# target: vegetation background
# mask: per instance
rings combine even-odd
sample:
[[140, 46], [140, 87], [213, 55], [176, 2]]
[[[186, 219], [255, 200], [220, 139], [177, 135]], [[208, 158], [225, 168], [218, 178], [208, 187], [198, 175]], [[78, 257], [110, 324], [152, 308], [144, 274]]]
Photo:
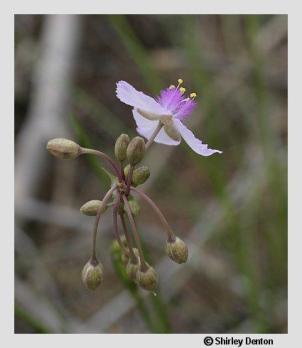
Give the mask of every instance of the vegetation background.
[[[141, 15], [113, 16], [103, 15], [67, 16], [15, 15], [15, 139], [16, 143], [15, 194], [15, 333], [65, 333], [88, 332], [123, 333], [223, 333], [287, 333], [287, 15]], [[81, 282], [80, 273], [89, 256], [93, 219], [80, 215], [79, 208], [87, 200], [101, 198], [109, 184], [98, 159], [82, 158], [75, 161], [61, 161], [51, 157], [46, 150], [46, 142], [53, 137], [70, 137], [83, 145], [98, 148], [112, 155], [115, 140], [122, 132], [135, 136], [135, 126], [130, 109], [115, 97], [115, 82], [124, 79], [148, 94], [157, 95], [160, 89], [176, 82], [181, 77], [187, 90], [197, 92], [198, 107], [188, 123], [195, 134], [212, 147], [223, 150], [223, 155], [208, 157], [197, 156], [184, 142], [177, 148], [154, 144], [145, 162], [151, 166], [151, 178], [142, 188], [157, 202], [177, 234], [189, 244], [190, 262], [181, 266], [173, 264], [164, 254], [164, 234], [155, 216], [143, 204], [138, 223], [149, 258], [160, 274], [160, 291], [156, 297], [138, 289], [126, 279], [117, 257], [110, 250], [113, 235], [109, 213], [103, 222], [98, 242], [100, 258], [105, 268], [104, 284], [95, 292], [86, 291]]]

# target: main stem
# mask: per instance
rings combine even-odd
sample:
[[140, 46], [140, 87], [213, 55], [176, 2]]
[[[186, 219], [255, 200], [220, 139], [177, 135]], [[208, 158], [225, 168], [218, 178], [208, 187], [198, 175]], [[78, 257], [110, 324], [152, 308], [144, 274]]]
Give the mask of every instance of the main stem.
[[[96, 260], [96, 241], [98, 226], [100, 219], [102, 208], [103, 207], [100, 207], [97, 212], [97, 214], [95, 220], [93, 234], [92, 253], [92, 257], [90, 257], [94, 260]], [[116, 190], [117, 186], [115, 183], [105, 195], [102, 202], [102, 205], [106, 205], [109, 200], [111, 197], [113, 192]]]
[[175, 241], [175, 237], [174, 233], [164, 216], [160, 210], [157, 206], [152, 199], [143, 192], [132, 186], [130, 187], [131, 191], [133, 191], [137, 193], [151, 206], [158, 216], [160, 220], [163, 225], [165, 231], [166, 231], [169, 243]]
[[98, 150], [86, 148], [81, 148], [81, 154], [90, 154], [95, 155], [107, 161], [110, 165], [114, 173], [119, 179], [119, 181], [122, 181], [122, 175], [121, 171], [118, 167], [116, 163], [113, 161], [111, 157], [110, 157], [106, 154]]

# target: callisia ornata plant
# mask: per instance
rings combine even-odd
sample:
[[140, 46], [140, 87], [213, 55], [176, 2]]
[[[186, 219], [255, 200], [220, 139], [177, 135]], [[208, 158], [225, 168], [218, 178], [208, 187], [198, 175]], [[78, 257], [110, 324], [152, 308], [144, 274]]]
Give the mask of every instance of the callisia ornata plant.
[[141, 163], [150, 147], [154, 142], [166, 145], [175, 146], [180, 144], [182, 139], [190, 146], [193, 151], [202, 156], [210, 156], [221, 151], [210, 148], [199, 139], [184, 125], [183, 121], [190, 116], [197, 105], [196, 98], [196, 93], [185, 94], [186, 90], [182, 85], [184, 80], [179, 79], [177, 86], [173, 85], [159, 92], [159, 97], [153, 98], [137, 90], [127, 82], [121, 81], [117, 82], [116, 95], [119, 100], [132, 107], [132, 114], [136, 123], [136, 129], [139, 135], [131, 139], [127, 134], [121, 134], [116, 140], [114, 150], [115, 160], [103, 152], [95, 149], [84, 148], [71, 140], [59, 138], [50, 140], [47, 145], [48, 152], [61, 159], [73, 159], [83, 155], [96, 155], [106, 162], [110, 169], [112, 181], [111, 186], [102, 199], [94, 199], [83, 204], [80, 210], [83, 214], [95, 217], [92, 238], [92, 245], [91, 256], [82, 271], [82, 281], [88, 289], [95, 290], [103, 281], [103, 266], [98, 260], [96, 250], [96, 243], [98, 228], [101, 217], [108, 209], [112, 208], [114, 238], [120, 249], [127, 275], [141, 287], [146, 290], [154, 292], [158, 285], [158, 277], [156, 271], [145, 259], [140, 236], [135, 219], [140, 214], [140, 206], [135, 196], [143, 199], [159, 218], [166, 236], [166, 243], [165, 250], [170, 259], [179, 264], [185, 263], [188, 258], [188, 248], [183, 240], [176, 236], [163, 214], [152, 199], [137, 187], [148, 181], [150, 174], [150, 169]]

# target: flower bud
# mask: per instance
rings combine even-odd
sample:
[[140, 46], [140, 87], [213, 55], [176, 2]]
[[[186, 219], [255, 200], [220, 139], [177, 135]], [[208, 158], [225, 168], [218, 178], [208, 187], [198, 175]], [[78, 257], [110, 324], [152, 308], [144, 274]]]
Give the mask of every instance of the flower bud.
[[103, 279], [103, 268], [102, 264], [96, 261], [89, 260], [84, 267], [82, 271], [82, 281], [85, 286], [89, 289], [94, 290], [102, 283]]
[[117, 160], [121, 162], [125, 160], [127, 155], [127, 148], [130, 141], [130, 139], [128, 135], [126, 134], [121, 134], [117, 139], [115, 145], [115, 155], [117, 159]]
[[150, 175], [150, 171], [148, 167], [146, 166], [142, 166], [138, 168], [137, 168], [133, 171], [132, 180], [133, 185], [136, 186], [143, 184], [149, 177]]
[[137, 200], [133, 198], [131, 198], [130, 200], [129, 198], [128, 204], [129, 202], [130, 209], [133, 215], [136, 216], [138, 215], [140, 211], [140, 207], [139, 204]]
[[184, 241], [177, 237], [176, 237], [175, 241], [171, 242], [167, 242], [166, 247], [166, 252], [170, 259], [179, 264], [184, 263], [187, 261], [188, 257], [188, 250], [187, 246]]
[[153, 267], [152, 267], [148, 265], [148, 267], [146, 271], [144, 271], [140, 269], [139, 270], [136, 274], [136, 280], [139, 286], [140, 286], [145, 289], [150, 291], [154, 291], [157, 287], [158, 282], [157, 275]]
[[96, 216], [99, 208], [101, 209], [101, 213], [106, 212], [104, 211], [108, 208], [107, 207], [101, 200], [91, 200], [87, 202], [80, 208], [81, 213], [82, 213], [89, 216]]
[[127, 179], [127, 177], [128, 176], [130, 169], [130, 165], [128, 164], [129, 165], [125, 166], [124, 170], [124, 174]]
[[47, 144], [47, 149], [50, 153], [56, 157], [63, 159], [73, 159], [79, 156], [80, 154], [81, 147], [76, 143], [70, 140], [62, 138], [57, 138], [50, 140]]
[[145, 151], [145, 142], [143, 138], [138, 136], [131, 140], [127, 148], [127, 158], [130, 164], [134, 166], [135, 165], [141, 161], [144, 155]]

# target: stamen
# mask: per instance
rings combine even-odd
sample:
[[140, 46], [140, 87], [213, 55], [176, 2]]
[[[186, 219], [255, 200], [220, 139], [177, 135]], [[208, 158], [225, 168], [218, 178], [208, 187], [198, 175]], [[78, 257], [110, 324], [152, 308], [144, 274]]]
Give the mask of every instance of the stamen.
[[183, 82], [183, 80], [182, 79], [178, 79], [178, 83], [177, 88], [179, 88], [179, 87]]
[[186, 90], [186, 88], [182, 87], [179, 88], [179, 89], [182, 94], [184, 94]]
[[169, 89], [174, 89], [175, 87], [175, 85], [171, 85], [170, 84]]
[[190, 98], [194, 99], [195, 97], [196, 99], [197, 94], [194, 92], [190, 94]]

